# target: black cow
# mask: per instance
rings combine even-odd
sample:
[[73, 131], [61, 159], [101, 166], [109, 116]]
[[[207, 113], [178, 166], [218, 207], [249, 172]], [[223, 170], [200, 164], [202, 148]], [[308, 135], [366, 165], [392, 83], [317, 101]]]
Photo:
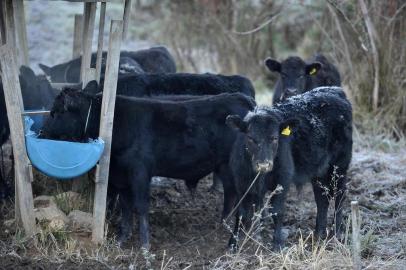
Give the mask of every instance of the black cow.
[[[19, 76], [22, 95], [25, 110], [29, 110], [50, 109], [57, 94], [57, 91], [52, 88], [48, 81], [44, 77], [36, 76], [30, 68], [23, 66], [20, 69], [20, 76]], [[3, 86], [0, 80], [0, 148], [6, 142], [10, 134], [9, 124], [7, 116], [6, 106], [4, 97]], [[0, 173], [0, 198], [4, 198], [9, 196], [9, 190], [3, 178], [4, 172]], [[1, 171], [4, 168], [0, 168]]]
[[275, 86], [273, 98], [273, 104], [283, 102], [286, 98], [309, 91], [317, 87], [326, 86], [341, 86], [341, 80], [340, 75], [336, 67], [328, 61], [326, 57], [321, 54], [317, 54], [306, 62], [299, 57], [292, 56], [281, 62], [279, 62], [273, 59], [269, 58], [265, 60], [265, 64], [270, 71], [278, 72], [280, 76]]
[[[239, 92], [255, 98], [255, 90], [250, 80], [242, 76], [236, 75], [229, 76], [217, 74], [208, 74], [171, 73], [173, 74], [130, 74], [120, 75], [117, 84], [117, 94], [140, 97], [147, 96], [152, 96], [166, 95], [189, 95], [193, 96], [202, 95], [212, 95], [229, 92], [230, 93]], [[219, 179], [214, 174], [212, 190], [218, 190], [220, 185]], [[101, 80], [99, 91], [103, 89], [103, 80]], [[188, 186], [192, 192], [194, 188], [191, 182]], [[189, 99], [194, 98], [182, 96], [182, 99], [186, 98]], [[94, 82], [92, 88], [97, 87]], [[173, 100], [177, 97], [169, 97]], [[98, 90], [92, 90], [94, 93]]]
[[[132, 73], [141, 73], [145, 72], [150, 73], [176, 73], [176, 65], [173, 57], [165, 47], [151, 47], [153, 48], [135, 51], [122, 51], [120, 54], [120, 72], [125, 73], [131, 72]], [[71, 83], [79, 83], [81, 62], [81, 58], [80, 57], [70, 61], [50, 67], [39, 63], [39, 66], [50, 79], [53, 82], [64, 83], [62, 82]], [[103, 78], [106, 64], [107, 52], [103, 52], [102, 57], [102, 69], [101, 73]], [[96, 62], [96, 53], [93, 53], [91, 57], [91, 66], [95, 66]]]
[[[148, 216], [150, 185], [151, 176], [161, 176], [179, 179], [183, 179], [187, 182], [196, 182], [213, 171], [222, 179], [224, 186], [224, 215], [228, 214], [234, 202], [235, 193], [231, 179], [231, 173], [228, 168], [229, 155], [236, 133], [225, 125], [226, 116], [230, 114], [243, 116], [255, 106], [254, 101], [245, 95], [237, 93], [231, 94], [227, 93], [213, 96], [204, 96], [190, 100], [180, 101], [179, 97], [175, 95], [175, 101], [166, 99], [137, 98], [125, 96], [117, 96], [114, 121], [109, 183], [109, 187], [117, 190], [120, 196], [120, 202], [122, 214], [119, 237], [119, 241], [123, 242], [131, 235], [132, 227], [132, 209], [137, 209], [139, 218], [141, 242], [144, 248], [149, 246], [149, 233]], [[53, 139], [76, 140], [84, 140], [98, 136], [101, 101], [101, 94], [95, 95], [90, 93], [85, 89], [81, 91], [66, 89], [56, 98], [51, 114], [43, 129], [43, 137]], [[89, 124], [85, 133], [85, 126], [89, 110]]]
[[[273, 242], [275, 247], [281, 247], [283, 243], [282, 229], [285, 200], [290, 184], [302, 185], [307, 182], [312, 182], [317, 207], [316, 234], [321, 237], [326, 236], [327, 216], [329, 198], [334, 197], [335, 201], [335, 212], [336, 232], [340, 232], [342, 221], [342, 203], [345, 197], [346, 183], [346, 173], [350, 163], [352, 152], [352, 110], [350, 104], [341, 88], [337, 87], [322, 87], [287, 99], [285, 103], [279, 104], [272, 107], [261, 107], [250, 113], [243, 119], [239, 116], [227, 116], [227, 124], [240, 132], [234, 146], [230, 162], [235, 182], [237, 192], [240, 198], [250, 185], [258, 172], [260, 175], [241, 205], [237, 217], [241, 215], [244, 223], [248, 226], [253, 211], [252, 204], [256, 205], [257, 210], [262, 207], [263, 198], [268, 186], [273, 191], [277, 185], [283, 186], [283, 191], [272, 198], [271, 203], [274, 218], [275, 228]], [[230, 245], [236, 244], [236, 240], [233, 236], [230, 240]], [[239, 230], [237, 223], [235, 235]]]

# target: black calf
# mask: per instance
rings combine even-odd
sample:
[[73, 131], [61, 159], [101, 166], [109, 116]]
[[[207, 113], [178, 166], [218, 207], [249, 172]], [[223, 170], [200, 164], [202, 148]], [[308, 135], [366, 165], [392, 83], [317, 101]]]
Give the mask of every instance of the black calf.
[[283, 102], [286, 98], [309, 91], [317, 87], [324, 86], [341, 86], [341, 82], [340, 75], [336, 67], [328, 61], [326, 57], [321, 54], [316, 54], [314, 57], [306, 61], [306, 62], [299, 57], [288, 57], [285, 61], [279, 62], [270, 58], [266, 59], [265, 63], [269, 70], [280, 74], [280, 77], [275, 86], [273, 98], [273, 104]]
[[[335, 211], [336, 233], [341, 229], [342, 219], [342, 202], [345, 198], [346, 182], [346, 173], [351, 159], [352, 143], [352, 111], [351, 106], [341, 89], [337, 87], [331, 88], [319, 88], [288, 99], [282, 104], [278, 104], [272, 108], [262, 107], [250, 113], [243, 119], [238, 116], [228, 116], [227, 124], [240, 132], [233, 148], [230, 163], [238, 195], [242, 196], [250, 185], [256, 174], [261, 173], [259, 178], [239, 208], [237, 218], [241, 215], [244, 223], [248, 225], [252, 215], [252, 205], [254, 204], [257, 210], [261, 208], [264, 195], [268, 186], [273, 191], [277, 185], [283, 186], [283, 191], [273, 197], [271, 201], [274, 217], [275, 229], [273, 242], [277, 248], [283, 245], [282, 229], [285, 200], [290, 184], [302, 185], [307, 182], [312, 182], [317, 207], [316, 234], [323, 237], [326, 235], [327, 221], [327, 212], [330, 198], [335, 197]], [[235, 239], [231, 238], [229, 244], [235, 244]]]
[[[176, 65], [173, 57], [165, 47], [159, 46], [161, 47], [153, 47], [149, 49], [134, 51], [122, 51], [120, 54], [120, 73], [176, 73]], [[70, 61], [50, 67], [40, 63], [39, 66], [50, 79], [52, 82], [69, 83], [75, 83], [79, 82], [80, 76], [81, 58], [80, 57]], [[102, 57], [102, 65], [101, 74], [104, 78], [104, 74], [107, 56], [107, 52], [103, 52]], [[95, 66], [96, 62], [96, 53], [93, 53], [91, 57], [91, 66]]]
[[[221, 94], [214, 96], [208, 96], [182, 101], [177, 97], [177, 101], [117, 96], [114, 120], [112, 152], [111, 156], [109, 189], [113, 188], [119, 193], [122, 215], [119, 241], [125, 241], [131, 235], [132, 227], [132, 209], [137, 210], [139, 218], [141, 243], [145, 247], [149, 247], [149, 232], [148, 217], [150, 182], [151, 176], [161, 176], [179, 179], [183, 179], [188, 183], [194, 183], [211, 172], [215, 172], [222, 180], [224, 185], [224, 215], [229, 213], [235, 200], [235, 194], [228, 165], [232, 145], [236, 134], [225, 125], [226, 116], [230, 114], [243, 116], [255, 106], [252, 99], [241, 94]], [[64, 90], [56, 99], [51, 115], [44, 126], [43, 135], [47, 138], [58, 139], [81, 140], [98, 137], [100, 109], [100, 95], [93, 95], [83, 91]], [[86, 133], [84, 128], [91, 100], [93, 105], [90, 112], [89, 124]]]

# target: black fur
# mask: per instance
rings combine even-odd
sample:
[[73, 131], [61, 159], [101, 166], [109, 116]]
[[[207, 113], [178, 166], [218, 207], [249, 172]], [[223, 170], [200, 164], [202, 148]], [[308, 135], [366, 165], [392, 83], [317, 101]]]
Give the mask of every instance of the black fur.
[[[120, 59], [119, 68], [120, 73], [176, 73], [176, 65], [174, 59], [167, 49], [167, 48], [161, 46], [159, 47], [153, 47], [149, 49], [134, 51], [122, 51], [120, 54]], [[75, 83], [79, 82], [81, 62], [81, 57], [79, 57], [70, 61], [50, 67], [39, 63], [40, 67], [52, 82], [60, 82]], [[103, 52], [102, 57], [102, 64], [101, 77], [104, 77], [104, 73], [106, 65], [107, 52]], [[94, 67], [96, 63], [96, 53], [93, 53], [91, 57], [91, 66]]]
[[269, 58], [265, 60], [265, 64], [270, 71], [277, 72], [281, 75], [280, 76], [275, 86], [273, 98], [273, 104], [282, 102], [288, 97], [306, 92], [321, 86], [341, 86], [341, 80], [340, 75], [336, 67], [331, 63], [327, 59], [323, 54], [317, 54], [306, 61], [303, 60], [299, 57], [292, 56], [281, 62], [279, 62], [273, 59]]
[[[230, 164], [233, 173], [236, 189], [240, 198], [245, 192], [258, 172], [260, 176], [250, 192], [239, 208], [238, 216], [242, 215], [244, 224], [249, 225], [253, 212], [252, 207], [254, 203], [258, 211], [262, 206], [264, 195], [267, 189], [273, 190], [279, 185], [283, 186], [283, 191], [272, 198], [271, 204], [274, 217], [275, 229], [273, 242], [276, 247], [283, 246], [282, 227], [285, 200], [290, 184], [302, 185], [307, 182], [312, 182], [317, 206], [316, 234], [325, 237], [327, 225], [328, 196], [335, 196], [335, 204], [336, 232], [340, 231], [342, 223], [342, 203], [345, 197], [346, 183], [346, 173], [350, 163], [352, 152], [352, 108], [341, 88], [335, 87], [323, 87], [289, 98], [283, 104], [278, 104], [273, 107], [261, 107], [250, 113], [243, 120], [238, 117], [228, 116], [227, 124], [240, 131], [233, 148]], [[289, 126], [291, 135], [283, 135], [282, 131]], [[268, 150], [260, 154], [254, 151], [257, 148]], [[236, 239], [230, 238], [230, 245], [236, 244]], [[326, 193], [324, 188], [329, 189]]]
[[[170, 100], [170, 96], [163, 99], [137, 98], [117, 95], [113, 132], [113, 140], [111, 156], [109, 190], [113, 188], [119, 192], [122, 215], [120, 236], [119, 240], [124, 241], [130, 236], [132, 228], [132, 210], [136, 209], [139, 217], [141, 242], [146, 248], [149, 244], [148, 214], [150, 181], [152, 176], [160, 176], [181, 179], [194, 183], [209, 173], [214, 172], [222, 179], [225, 186], [224, 201], [224, 215], [228, 214], [234, 202], [235, 193], [231, 180], [231, 173], [228, 168], [229, 155], [236, 134], [224, 124], [227, 115], [232, 114], [243, 116], [255, 106], [254, 101], [250, 98], [238, 93], [230, 94], [226, 93], [214, 96], [203, 96], [189, 100], [184, 100], [174, 95], [175, 101]], [[101, 95], [89, 94], [85, 91], [78, 91], [66, 89], [56, 99], [51, 115], [44, 127], [43, 136], [50, 139], [81, 140], [89, 137], [93, 138], [98, 137]], [[84, 135], [84, 126], [91, 99], [93, 104], [89, 119], [88, 133]]]
[[[117, 85], [118, 93], [125, 95], [136, 96], [169, 95], [213, 95], [227, 92], [232, 93], [237, 92], [245, 94], [251, 97], [255, 97], [255, 90], [250, 80], [242, 76], [236, 75], [229, 76], [218, 74], [211, 74], [207, 73], [203, 74], [177, 73], [171, 74], [132, 74], [120, 75]], [[97, 91], [101, 91], [103, 82], [101, 80], [101, 85]]]

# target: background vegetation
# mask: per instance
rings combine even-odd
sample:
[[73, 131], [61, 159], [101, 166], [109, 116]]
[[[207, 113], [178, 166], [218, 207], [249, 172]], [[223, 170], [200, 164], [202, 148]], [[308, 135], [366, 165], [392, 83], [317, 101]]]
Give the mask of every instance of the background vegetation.
[[[276, 81], [276, 76], [267, 71], [263, 64], [265, 58], [271, 56], [281, 60], [292, 54], [307, 58], [318, 52], [322, 52], [339, 67], [345, 89], [355, 105], [355, 115], [360, 131], [385, 133], [398, 139], [403, 138], [406, 127], [406, 1], [401, 0], [376, 1], [370, 0], [307, 0], [286, 1], [282, 0], [195, 0], [188, 1], [177, 0], [169, 1], [139, 0], [134, 4], [133, 18], [136, 23], [132, 27], [132, 38], [143, 39], [168, 45], [175, 53], [180, 70], [194, 72], [204, 72], [209, 71], [230, 74], [244, 74], [255, 82], [256, 91], [268, 92]], [[378, 94], [374, 101], [374, 91]]]

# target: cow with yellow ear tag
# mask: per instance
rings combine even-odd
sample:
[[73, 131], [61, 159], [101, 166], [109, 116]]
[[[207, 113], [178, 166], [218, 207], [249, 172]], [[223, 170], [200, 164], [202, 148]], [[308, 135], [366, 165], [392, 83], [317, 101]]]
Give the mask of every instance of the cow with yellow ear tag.
[[[255, 211], [259, 211], [263, 206], [264, 196], [268, 189], [274, 191], [279, 184], [283, 188], [281, 192], [274, 195], [271, 200], [272, 214], [274, 225], [273, 245], [277, 249], [282, 248], [284, 241], [282, 230], [285, 200], [291, 183], [300, 186], [307, 182], [312, 183], [317, 206], [317, 214], [315, 235], [321, 237], [325, 237], [327, 229], [327, 213], [330, 195], [335, 197], [335, 216], [337, 233], [341, 233], [342, 217], [342, 203], [345, 197], [346, 179], [346, 173], [351, 159], [352, 143], [352, 110], [350, 104], [341, 88], [337, 87], [322, 87], [287, 99], [285, 103], [278, 104], [271, 107], [258, 107], [243, 118], [236, 115], [229, 115], [226, 120], [226, 124], [237, 132], [237, 138], [232, 149], [229, 166], [233, 174], [233, 180], [236, 188], [239, 204], [237, 209], [235, 230], [229, 242], [230, 247], [237, 248], [240, 224], [249, 228]], [[340, 175], [339, 179], [332, 180], [333, 173]], [[337, 192], [326, 192], [325, 188], [332, 191], [334, 187]]]
[[341, 79], [338, 70], [326, 57], [321, 54], [317, 54], [313, 57], [305, 61], [299, 57], [291, 56], [281, 62], [271, 58], [266, 58], [265, 63], [266, 66], [270, 71], [279, 73], [279, 78], [275, 85], [273, 100], [273, 104], [284, 102], [288, 97], [300, 94], [321, 86], [341, 86]]

